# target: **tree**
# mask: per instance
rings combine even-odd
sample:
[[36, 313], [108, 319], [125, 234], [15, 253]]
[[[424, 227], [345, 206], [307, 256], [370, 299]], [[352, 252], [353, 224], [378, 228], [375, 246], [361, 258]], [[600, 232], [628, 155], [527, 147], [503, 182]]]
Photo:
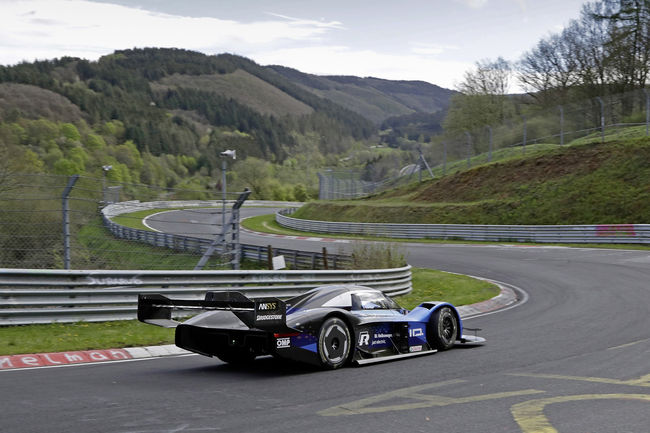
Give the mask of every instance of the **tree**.
[[643, 88], [647, 82], [650, 66], [650, 0], [602, 0], [600, 8], [590, 11], [593, 18], [597, 21], [605, 23], [609, 30], [609, 39], [605, 44], [608, 50], [613, 81], [617, 84], [621, 92], [631, 88]]
[[545, 39], [540, 40], [534, 48], [524, 54], [518, 64], [518, 71], [517, 76], [521, 84], [543, 105], [551, 105], [564, 102], [571, 87], [577, 83], [577, 75], [578, 64], [572, 53], [573, 49], [570, 39], [569, 30], [565, 30], [562, 34], [554, 34]]
[[475, 70], [471, 71], [466, 71], [464, 75], [464, 81], [459, 84], [457, 88], [460, 92], [469, 95], [481, 95], [502, 96], [508, 94], [510, 86], [510, 82], [512, 74], [512, 68], [511, 63], [500, 57], [495, 60], [483, 59], [475, 63]]
[[500, 57], [493, 61], [485, 59], [477, 62], [474, 70], [465, 72], [464, 79], [456, 88], [462, 93], [452, 96], [449, 110], [443, 124], [446, 133], [455, 134], [462, 134], [463, 131], [480, 128], [490, 124], [501, 123], [512, 114], [513, 106], [508, 95], [512, 73], [512, 68], [509, 62]]

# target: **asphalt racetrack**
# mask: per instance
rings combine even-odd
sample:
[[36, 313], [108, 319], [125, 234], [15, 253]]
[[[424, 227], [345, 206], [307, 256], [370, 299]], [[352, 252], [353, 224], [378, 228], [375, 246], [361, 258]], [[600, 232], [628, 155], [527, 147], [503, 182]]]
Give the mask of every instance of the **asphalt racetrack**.
[[[520, 288], [524, 302], [508, 310], [469, 319], [465, 325], [482, 328], [488, 344], [475, 348], [464, 348], [395, 362], [323, 372], [269, 358], [258, 359], [253, 367], [239, 368], [226, 365], [215, 359], [195, 355], [146, 360], [0, 372], [1, 400], [0, 432], [350, 432], [439, 432], [650, 433], [650, 251], [643, 251], [497, 245], [405, 244], [410, 264], [489, 278]], [[200, 222], [209, 216], [194, 211], [163, 213], [147, 221], [153, 228], [176, 233], [210, 233]], [[333, 254], [351, 244], [300, 240], [243, 234], [241, 242], [318, 251], [325, 245]], [[243, 216], [272, 210], [243, 209]]]

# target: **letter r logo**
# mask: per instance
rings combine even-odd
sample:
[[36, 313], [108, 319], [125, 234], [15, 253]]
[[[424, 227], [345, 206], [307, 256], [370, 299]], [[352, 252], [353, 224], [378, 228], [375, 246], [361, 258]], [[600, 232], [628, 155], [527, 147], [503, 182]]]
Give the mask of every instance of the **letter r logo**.
[[369, 341], [370, 337], [368, 332], [366, 331], [359, 333], [359, 346], [364, 346], [369, 344]]

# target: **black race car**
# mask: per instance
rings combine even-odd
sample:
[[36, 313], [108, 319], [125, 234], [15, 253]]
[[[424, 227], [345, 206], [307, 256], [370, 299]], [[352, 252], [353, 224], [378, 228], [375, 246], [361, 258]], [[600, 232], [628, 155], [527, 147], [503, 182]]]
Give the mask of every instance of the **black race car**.
[[[352, 285], [321, 286], [286, 301], [276, 298], [250, 299], [237, 291], [207, 292], [204, 300], [178, 300], [155, 294], [140, 294], [138, 302], [138, 319], [143, 322], [165, 327], [176, 327], [175, 342], [177, 346], [203, 355], [214, 356], [228, 363], [248, 362], [261, 355], [269, 355], [309, 363], [327, 369], [334, 369], [349, 363], [364, 364], [432, 353], [450, 348], [456, 344], [482, 344], [485, 340], [474, 335], [464, 335], [460, 315], [453, 305], [443, 302], [424, 302], [411, 311], [403, 309], [393, 300], [376, 289]], [[181, 323], [171, 319], [173, 309], [186, 310], [199, 310], [203, 312]]]

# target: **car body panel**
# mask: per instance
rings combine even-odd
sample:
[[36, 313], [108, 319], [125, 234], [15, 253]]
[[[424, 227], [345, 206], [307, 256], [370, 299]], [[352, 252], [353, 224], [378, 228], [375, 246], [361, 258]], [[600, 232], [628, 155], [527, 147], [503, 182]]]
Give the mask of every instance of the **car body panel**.
[[[252, 359], [256, 356], [267, 355], [323, 366], [318, 347], [320, 329], [327, 319], [334, 317], [342, 320], [349, 330], [351, 350], [347, 361], [361, 364], [435, 352], [429, 332], [433, 328], [429, 325], [435, 312], [446, 307], [450, 309], [457, 321], [457, 342], [469, 344], [482, 344], [483, 338], [462, 336], [462, 321], [455, 307], [447, 302], [426, 302], [410, 311], [405, 310], [378, 290], [356, 285], [336, 285], [316, 288], [300, 296], [284, 301], [274, 298], [250, 299], [237, 292], [207, 292], [205, 301], [173, 300], [160, 295], [140, 295], [138, 317], [141, 321], [162, 326], [176, 326], [176, 345], [194, 352], [223, 359], [245, 359]], [[205, 311], [181, 323], [171, 320], [171, 311], [175, 309], [192, 308]]]

